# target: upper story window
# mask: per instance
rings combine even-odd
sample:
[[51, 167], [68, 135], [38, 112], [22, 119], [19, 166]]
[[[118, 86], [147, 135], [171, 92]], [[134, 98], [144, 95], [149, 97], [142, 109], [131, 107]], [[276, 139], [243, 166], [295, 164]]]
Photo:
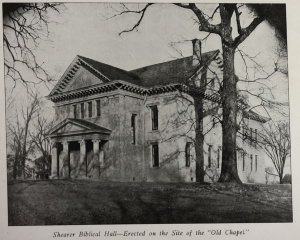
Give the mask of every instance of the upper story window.
[[212, 77], [211, 81], [210, 85], [211, 83], [211, 88], [212, 90], [215, 89], [215, 79], [213, 78]]
[[97, 116], [100, 116], [101, 115], [100, 110], [100, 100], [97, 100], [96, 102], [96, 106]]
[[191, 142], [187, 142], [186, 145], [185, 151], [186, 161], [186, 166], [188, 167], [190, 166], [191, 154], [190, 155], [191, 149]]
[[153, 167], [159, 167], [159, 150], [158, 145], [159, 144], [156, 143], [152, 144], [152, 157]]
[[132, 144], [136, 144], [136, 114], [132, 114], [131, 118], [131, 122], [132, 138]]
[[73, 105], [73, 116], [75, 120], [77, 117], [77, 106], [75, 105]]
[[150, 106], [151, 110], [152, 127], [152, 130], [157, 130], [158, 128], [158, 110], [157, 105], [153, 105], [155, 106]]
[[246, 130], [245, 126], [242, 126], [242, 135], [243, 143], [246, 138]]
[[93, 113], [92, 108], [92, 102], [88, 102], [88, 117], [91, 118]]
[[84, 119], [84, 103], [82, 103], [80, 104], [81, 108], [80, 110], [81, 114], [81, 119]]
[[256, 146], [257, 142], [258, 138], [257, 140], [257, 129], [255, 129], [254, 134], [254, 146]]

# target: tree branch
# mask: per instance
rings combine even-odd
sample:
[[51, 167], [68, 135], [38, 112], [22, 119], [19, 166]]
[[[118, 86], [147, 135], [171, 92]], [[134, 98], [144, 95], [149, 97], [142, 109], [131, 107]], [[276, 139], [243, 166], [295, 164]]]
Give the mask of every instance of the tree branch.
[[120, 15], [126, 13], [132, 13], [141, 14], [141, 15], [137, 23], [130, 29], [121, 31], [119, 34], [120, 35], [127, 32], [131, 32], [136, 29], [137, 29], [137, 28], [140, 24], [143, 19], [145, 13], [148, 7], [149, 7], [154, 4], [152, 3], [148, 3], [144, 8], [138, 11], [134, 11], [130, 10], [124, 11], [117, 15]]
[[234, 49], [235, 48], [239, 46], [239, 44], [240, 44], [254, 31], [259, 24], [265, 20], [265, 18], [263, 17], [258, 17], [254, 19], [249, 26], [240, 30], [240, 35], [235, 38], [233, 42]]

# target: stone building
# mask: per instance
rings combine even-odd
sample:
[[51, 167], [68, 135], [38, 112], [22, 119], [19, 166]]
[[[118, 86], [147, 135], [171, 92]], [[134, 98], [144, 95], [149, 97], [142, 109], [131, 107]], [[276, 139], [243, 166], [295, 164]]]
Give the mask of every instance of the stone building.
[[[76, 56], [48, 97], [55, 105], [56, 125], [49, 132], [52, 144], [52, 155], [51, 178], [95, 178], [114, 181], [171, 181], [191, 182], [196, 181], [195, 174], [195, 151], [194, 147], [195, 133], [195, 118], [194, 95], [200, 96], [203, 104], [203, 118], [202, 122], [204, 138], [203, 149], [207, 182], [217, 180], [221, 167], [222, 150], [221, 127], [217, 120], [221, 114], [220, 99], [217, 91], [222, 81], [222, 59], [218, 50], [205, 53], [201, 53], [201, 42], [196, 40], [193, 43], [193, 56], [178, 59], [145, 67], [131, 71], [127, 71], [81, 56]], [[255, 144], [261, 124], [268, 120], [251, 110], [247, 110], [247, 104], [240, 104], [241, 113], [239, 117], [241, 124], [238, 141], [238, 169], [240, 177], [243, 182], [264, 182], [264, 154]]]

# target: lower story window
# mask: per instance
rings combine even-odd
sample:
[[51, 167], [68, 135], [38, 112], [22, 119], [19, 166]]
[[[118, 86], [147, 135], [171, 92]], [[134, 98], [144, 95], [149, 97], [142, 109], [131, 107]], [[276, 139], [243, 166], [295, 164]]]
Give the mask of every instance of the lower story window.
[[190, 165], [190, 161], [191, 155], [190, 157], [191, 146], [191, 142], [187, 142], [186, 145], [185, 153], [186, 155], [186, 166], [189, 167]]
[[156, 143], [152, 144], [152, 155], [153, 167], [159, 167], [159, 150], [158, 145], [159, 144]]
[[245, 154], [243, 151], [242, 156], [242, 163], [243, 171], [245, 171]]
[[255, 171], [259, 170], [258, 169], [258, 163], [257, 160], [258, 162], [257, 158], [258, 158], [256, 154], [255, 156]]
[[218, 147], [218, 151], [217, 154], [218, 152], [217, 161], [217, 168], [220, 168], [221, 157], [222, 149], [221, 147]]
[[212, 164], [212, 145], [209, 145], [208, 150], [208, 168], [211, 168]]

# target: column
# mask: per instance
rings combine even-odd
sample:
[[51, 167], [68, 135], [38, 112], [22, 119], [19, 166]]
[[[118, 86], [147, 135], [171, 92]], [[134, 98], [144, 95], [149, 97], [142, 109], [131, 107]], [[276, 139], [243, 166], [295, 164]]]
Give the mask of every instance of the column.
[[51, 153], [52, 157], [51, 162], [51, 179], [56, 179], [57, 177], [57, 143], [53, 141], [51, 141]]
[[86, 144], [85, 140], [82, 140], [78, 141], [80, 144], [80, 159], [79, 166], [80, 164], [79, 171], [79, 176], [82, 177], [86, 177], [87, 173], [86, 158]]
[[68, 155], [69, 149], [69, 143], [66, 141], [64, 141], [63, 144], [63, 155], [61, 159], [60, 160], [60, 171], [62, 171], [62, 174], [63, 178], [69, 178], [69, 153]]
[[93, 171], [92, 175], [98, 177], [100, 176], [100, 172], [99, 157], [99, 144], [101, 141], [102, 140], [95, 139], [93, 141], [92, 139], [93, 145], [93, 151], [94, 155], [93, 160], [93, 164], [92, 162], [93, 166], [95, 166], [92, 171]]
[[92, 140], [93, 144], [93, 150], [95, 157], [97, 155], [98, 157], [99, 153], [99, 142], [100, 144], [101, 140], [94, 140], [96, 139]]

